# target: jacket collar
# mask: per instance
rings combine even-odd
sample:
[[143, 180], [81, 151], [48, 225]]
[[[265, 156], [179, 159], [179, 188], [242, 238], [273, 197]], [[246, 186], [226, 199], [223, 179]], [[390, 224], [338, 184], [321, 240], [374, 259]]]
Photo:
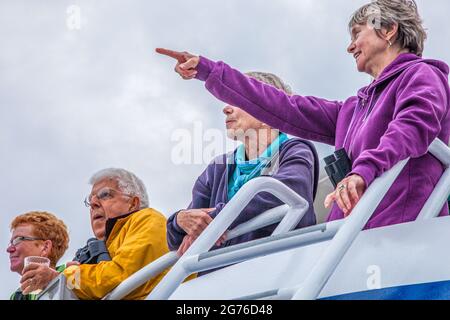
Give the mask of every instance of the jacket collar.
[[105, 230], [105, 242], [107, 241], [112, 231], [118, 220], [123, 219], [128, 217], [134, 213], [138, 212], [140, 210], [136, 210], [131, 212], [109, 219], [106, 221]]
[[425, 60], [420, 57], [411, 53], [404, 53], [399, 55], [396, 59], [383, 70], [379, 77], [375, 80], [368, 86], [361, 88], [358, 92], [358, 96], [360, 99], [367, 100], [374, 90], [381, 84], [395, 76], [409, 67]]

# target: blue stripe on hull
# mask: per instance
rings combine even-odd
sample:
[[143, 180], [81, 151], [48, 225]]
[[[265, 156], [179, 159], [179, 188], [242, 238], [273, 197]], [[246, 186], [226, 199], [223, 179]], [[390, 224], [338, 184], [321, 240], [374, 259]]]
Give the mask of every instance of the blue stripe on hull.
[[450, 300], [450, 281], [443, 281], [439, 282], [420, 284], [410, 285], [366, 291], [346, 294], [322, 299], [323, 300]]

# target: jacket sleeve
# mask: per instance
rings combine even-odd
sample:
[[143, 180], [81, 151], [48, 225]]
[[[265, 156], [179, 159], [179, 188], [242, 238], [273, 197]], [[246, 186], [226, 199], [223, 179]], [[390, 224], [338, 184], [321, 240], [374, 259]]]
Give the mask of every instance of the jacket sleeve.
[[206, 87], [217, 99], [239, 107], [265, 123], [286, 133], [307, 139], [334, 145], [337, 119], [339, 111], [342, 106], [341, 102], [327, 100], [319, 98], [294, 95], [290, 96], [282, 91], [245, 75], [222, 62], [214, 62], [201, 56], [197, 69], [197, 79], [206, 81]]
[[[209, 181], [208, 182], [210, 167], [214, 164], [210, 164], [197, 179], [194, 185], [192, 192], [192, 201], [189, 205], [187, 209], [198, 208], [207, 208], [210, 206], [211, 194], [211, 189]], [[176, 250], [181, 244], [186, 233], [177, 223], [176, 219], [178, 214], [181, 210], [171, 215], [168, 219], [167, 224], [167, 239], [168, 245], [170, 250]]]
[[[164, 217], [143, 215], [138, 217], [132, 222], [127, 231], [122, 243], [115, 253], [111, 261], [103, 261], [97, 264], [83, 264], [79, 266], [79, 286], [73, 289], [74, 293], [81, 299], [101, 299], [123, 281], [131, 275], [146, 265], [168, 252], [168, 250], [165, 238], [166, 222]], [[63, 270], [66, 277], [73, 276], [73, 267]], [[151, 290], [157, 284], [156, 277], [150, 280], [151, 284]]]
[[408, 82], [398, 89], [394, 118], [390, 123], [377, 148], [365, 151], [355, 160], [351, 174], [359, 174], [368, 186], [379, 176], [390, 169], [401, 160], [420, 157], [427, 153], [429, 146], [441, 131], [441, 123], [446, 115], [448, 99], [444, 85], [430, 66], [422, 65], [418, 68], [414, 68], [404, 77]]
[[[310, 208], [312, 208], [313, 202], [314, 172], [314, 155], [310, 148], [298, 139], [293, 139], [280, 154], [279, 170], [271, 177], [283, 183], [309, 202]], [[268, 210], [284, 204], [278, 198], [266, 192], [261, 192], [252, 199], [229, 228], [230, 230], [242, 223], [247, 221]], [[315, 223], [315, 215], [310, 216], [306, 215], [303, 219], [300, 225], [310, 225]], [[222, 206], [214, 211], [214, 215], [218, 215], [223, 208]], [[273, 232], [274, 225], [263, 228]]]

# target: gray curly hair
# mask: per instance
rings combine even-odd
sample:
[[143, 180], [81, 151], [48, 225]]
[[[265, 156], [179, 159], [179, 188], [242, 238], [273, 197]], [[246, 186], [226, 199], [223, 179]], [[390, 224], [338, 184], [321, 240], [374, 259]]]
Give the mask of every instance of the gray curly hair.
[[372, 2], [363, 6], [354, 13], [351, 18], [349, 24], [349, 30], [356, 24], [364, 24], [369, 23], [374, 27], [379, 36], [381, 28], [388, 28], [398, 23], [398, 33], [396, 41], [402, 48], [407, 49], [418, 56], [422, 56], [424, 49], [424, 44], [427, 38], [427, 34], [423, 25], [423, 21], [419, 14], [417, 5], [414, 0], [373, 0]]
[[99, 182], [106, 179], [112, 179], [118, 182], [118, 185], [121, 191], [130, 195], [138, 197], [140, 200], [140, 209], [149, 208], [149, 202], [147, 193], [146, 188], [142, 180], [138, 178], [135, 174], [124, 169], [118, 168], [108, 168], [96, 172], [89, 180], [90, 185], [94, 185]]
[[246, 75], [259, 81], [263, 82], [283, 91], [288, 94], [290, 95], [292, 94], [292, 90], [290, 86], [285, 83], [282, 79], [275, 75], [271, 73], [259, 72], [247, 72]]

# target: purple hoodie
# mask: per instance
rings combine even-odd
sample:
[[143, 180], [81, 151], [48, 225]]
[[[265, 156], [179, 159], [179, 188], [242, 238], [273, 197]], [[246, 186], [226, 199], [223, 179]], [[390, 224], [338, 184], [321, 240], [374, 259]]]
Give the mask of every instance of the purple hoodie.
[[[246, 76], [222, 62], [214, 62], [202, 57], [197, 68], [197, 78], [206, 82], [206, 88], [217, 98], [232, 105], [236, 105], [267, 124], [282, 131], [303, 138], [333, 145], [338, 149], [345, 147], [352, 162], [352, 174], [358, 174], [363, 178], [367, 186], [376, 178], [402, 160], [412, 157], [376, 210], [366, 226], [372, 228], [406, 222], [415, 220], [443, 172], [443, 167], [439, 161], [427, 152], [429, 146], [436, 136], [447, 144], [449, 142], [450, 124], [449, 108], [450, 92], [448, 81], [449, 68], [444, 62], [423, 59], [413, 54], [400, 54], [382, 73], [376, 81], [358, 91], [357, 96], [348, 98], [345, 102], [331, 101], [319, 98], [295, 95], [290, 96], [277, 89]], [[328, 221], [344, 218], [343, 213], [335, 203], [329, 215]], [[448, 211], [447, 203], [439, 215], [446, 215]]]

